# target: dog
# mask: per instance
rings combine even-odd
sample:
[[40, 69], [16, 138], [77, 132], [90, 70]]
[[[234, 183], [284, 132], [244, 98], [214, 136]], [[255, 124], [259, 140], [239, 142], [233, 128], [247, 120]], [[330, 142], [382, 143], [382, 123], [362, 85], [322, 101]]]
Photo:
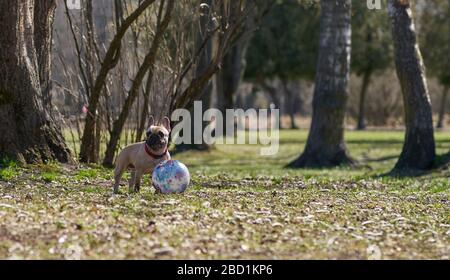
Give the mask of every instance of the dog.
[[155, 125], [154, 118], [150, 116], [149, 125], [146, 134], [146, 141], [144, 142], [132, 144], [124, 148], [117, 157], [114, 175], [114, 193], [117, 194], [119, 190], [119, 186], [122, 175], [127, 169], [131, 169], [131, 176], [129, 182], [129, 192], [131, 193], [140, 191], [141, 179], [144, 174], [151, 174], [156, 166], [163, 161], [170, 160], [171, 157], [168, 151], [169, 139], [169, 135], [171, 131], [170, 122], [169, 118], [164, 117], [160, 125]]

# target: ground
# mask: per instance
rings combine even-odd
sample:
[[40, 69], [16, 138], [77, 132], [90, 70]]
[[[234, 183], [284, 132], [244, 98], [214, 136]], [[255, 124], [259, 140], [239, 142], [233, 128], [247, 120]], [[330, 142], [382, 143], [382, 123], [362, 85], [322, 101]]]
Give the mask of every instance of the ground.
[[[186, 193], [179, 195], [159, 195], [154, 193], [147, 177], [141, 194], [127, 195], [126, 177], [121, 188], [122, 194], [112, 195], [112, 171], [96, 166], [70, 166], [54, 164], [39, 166], [18, 167], [11, 163], [0, 171], [0, 258], [21, 259], [152, 259], [156, 258], [213, 259], [450, 259], [450, 172], [448, 166], [416, 178], [391, 178], [383, 175], [393, 167], [401, 149], [403, 133], [378, 131], [366, 132], [347, 132], [346, 137], [351, 155], [359, 161], [360, 167], [319, 170], [289, 170], [282, 167], [296, 157], [303, 148], [307, 131], [282, 131], [280, 153], [270, 158], [259, 156], [259, 147], [247, 145], [221, 145], [211, 152], [190, 152], [174, 156], [188, 165], [192, 175], [192, 184]], [[450, 132], [438, 132], [436, 136], [438, 155], [450, 151]]]

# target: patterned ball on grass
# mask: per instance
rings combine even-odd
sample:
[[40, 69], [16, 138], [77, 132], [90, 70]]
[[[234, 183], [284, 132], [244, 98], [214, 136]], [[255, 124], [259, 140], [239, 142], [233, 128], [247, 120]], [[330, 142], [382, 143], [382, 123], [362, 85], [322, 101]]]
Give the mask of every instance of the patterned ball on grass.
[[190, 175], [188, 170], [186, 166], [182, 163], [176, 160], [169, 160], [163, 162], [156, 166], [153, 172], [152, 177], [153, 185], [156, 189], [158, 191], [164, 194], [181, 193], [185, 191], [189, 184], [190, 180]]

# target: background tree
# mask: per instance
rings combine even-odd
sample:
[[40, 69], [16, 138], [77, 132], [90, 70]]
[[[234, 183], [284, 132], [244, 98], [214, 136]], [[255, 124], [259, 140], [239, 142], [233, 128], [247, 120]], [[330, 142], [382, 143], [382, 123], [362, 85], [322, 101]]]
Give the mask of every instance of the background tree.
[[110, 137], [105, 154], [105, 157], [103, 161], [103, 165], [108, 166], [112, 166], [113, 164], [114, 157], [120, 137], [131, 109], [140, 92], [141, 86], [146, 76], [147, 78], [147, 86], [151, 85], [155, 68], [155, 63], [157, 58], [157, 54], [162, 40], [166, 30], [171, 20], [172, 11], [175, 3], [174, 0], [163, 1], [160, 2], [160, 6], [158, 10], [155, 35], [148, 51], [142, 63], [139, 68], [125, 102], [120, 112], [118, 119], [114, 121], [113, 128], [110, 134]]
[[[210, 31], [215, 28], [213, 19], [214, 5], [215, 4], [213, 0], [206, 0], [201, 3], [199, 8], [200, 16], [199, 21], [200, 21], [195, 40], [195, 46], [197, 49], [201, 49], [201, 45], [205, 44], [201, 51], [196, 67], [196, 76], [201, 76], [208, 66], [212, 58], [213, 44], [213, 40], [209, 40], [205, 41]], [[203, 151], [211, 149], [211, 146], [207, 144], [201, 139], [195, 139], [195, 134], [191, 133], [191, 144], [185, 143], [176, 146], [175, 150], [172, 152], [181, 152], [189, 150], [196, 150]], [[203, 113], [210, 108], [213, 91], [213, 86], [212, 81], [209, 81], [202, 91], [199, 97], [202, 104]], [[191, 132], [194, 131], [194, 121], [192, 118], [191, 123]], [[193, 108], [190, 108], [191, 114], [193, 116]]]
[[9, 1], [1, 0], [0, 27], [3, 33], [0, 42], [1, 49], [0, 56], [0, 158], [8, 158], [24, 163], [45, 162], [51, 160], [57, 160], [63, 162], [71, 161], [70, 153], [65, 144], [64, 138], [57, 121], [59, 118], [56, 112], [52, 110], [51, 97], [50, 69], [51, 57], [52, 27], [56, 2], [47, 0], [29, 0]]
[[[91, 83], [87, 82], [86, 88], [88, 91], [88, 112], [86, 116], [85, 126], [83, 132], [80, 149], [80, 161], [85, 162], [99, 162], [99, 148], [100, 137], [98, 128], [100, 116], [99, 112], [99, 105], [100, 99], [105, 91], [105, 85], [109, 74], [112, 69], [116, 67], [119, 61], [121, 52], [122, 40], [132, 24], [145, 12], [147, 8], [155, 2], [155, 0], [146, 0], [141, 2], [137, 8], [127, 17], [123, 21], [117, 28], [117, 31], [110, 43], [103, 58], [97, 58], [101, 61], [101, 65]], [[82, 63], [80, 63], [80, 71], [83, 71]], [[79, 52], [78, 56], [81, 57]]]
[[352, 28], [352, 62], [351, 67], [352, 71], [362, 78], [362, 83], [359, 96], [358, 116], [357, 125], [357, 130], [364, 130], [366, 127], [365, 106], [367, 93], [372, 77], [377, 71], [381, 71], [386, 69], [390, 66], [393, 59], [392, 54], [392, 42], [387, 14], [376, 10], [368, 10], [366, 1], [353, 1]]
[[422, 59], [416, 36], [412, 12], [409, 0], [388, 0], [388, 11], [391, 21], [395, 52], [395, 61], [397, 74], [402, 90], [405, 115], [406, 134], [401, 155], [395, 166], [394, 171], [400, 173], [408, 174], [420, 170], [425, 170], [432, 167], [435, 157], [435, 147], [431, 107], [430, 98], [428, 94], [427, 82]]
[[294, 112], [294, 106], [299, 106], [299, 104], [293, 104], [292, 93], [288, 83], [293, 81], [297, 83], [300, 79], [313, 80], [315, 73], [318, 52], [319, 32], [319, 11], [318, 6], [304, 1], [288, 0], [278, 2], [273, 6], [270, 12], [263, 20], [260, 28], [252, 39], [249, 48], [247, 56], [248, 65], [246, 69], [245, 78], [255, 83], [268, 92], [273, 102], [277, 108], [281, 108], [281, 95], [277, 89], [269, 83], [276, 79], [280, 79], [285, 96], [286, 105], [290, 105], [287, 113], [291, 116], [291, 128], [295, 127], [293, 112]]
[[351, 0], [323, 0], [321, 3], [319, 55], [315, 80], [315, 85], [312, 122], [305, 149], [302, 155], [297, 159], [289, 164], [290, 167], [329, 167], [344, 164], [350, 164], [354, 161], [348, 156], [344, 138], [344, 119], [348, 94], [348, 84], [350, 68], [351, 34]]
[[445, 119], [446, 112], [448, 113], [450, 106], [448, 95], [450, 87], [450, 62], [448, 58], [450, 51], [450, 2], [443, 0], [431, 0], [426, 2], [420, 15], [420, 36], [424, 61], [428, 71], [432, 76], [437, 77], [443, 88], [440, 102], [436, 106], [438, 114], [437, 128], [443, 128]]

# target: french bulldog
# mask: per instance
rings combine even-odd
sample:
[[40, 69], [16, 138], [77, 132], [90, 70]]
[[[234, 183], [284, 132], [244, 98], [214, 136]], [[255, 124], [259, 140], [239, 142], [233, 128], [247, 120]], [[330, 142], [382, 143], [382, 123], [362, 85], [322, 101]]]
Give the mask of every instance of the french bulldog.
[[118, 193], [120, 181], [123, 174], [127, 169], [131, 169], [131, 174], [129, 182], [129, 192], [139, 192], [140, 190], [141, 179], [144, 174], [151, 174], [157, 165], [162, 162], [171, 159], [168, 149], [170, 131], [171, 131], [169, 118], [164, 117], [160, 125], [155, 125], [154, 118], [150, 116], [149, 125], [146, 134], [146, 141], [129, 145], [122, 150], [117, 158], [114, 176], [115, 181], [114, 186], [114, 193]]

